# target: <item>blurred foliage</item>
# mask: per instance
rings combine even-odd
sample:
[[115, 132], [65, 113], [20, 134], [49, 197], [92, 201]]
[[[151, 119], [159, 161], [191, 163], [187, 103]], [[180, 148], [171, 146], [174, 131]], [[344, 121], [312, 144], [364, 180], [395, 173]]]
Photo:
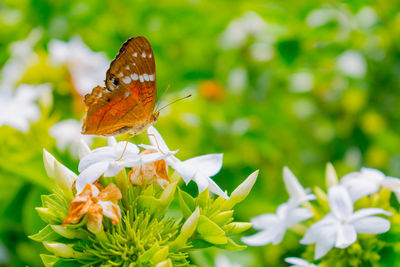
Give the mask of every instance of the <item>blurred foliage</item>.
[[[150, 40], [155, 53], [159, 96], [170, 83], [171, 87], [162, 103], [193, 92], [194, 97], [163, 110], [157, 126], [172, 149], [180, 149], [178, 156], [183, 159], [202, 154], [224, 152], [224, 167], [215, 180], [222, 187], [230, 192], [254, 169], [261, 169], [258, 184], [246, 202], [237, 207], [238, 220], [245, 220], [264, 212], [272, 212], [277, 204], [287, 198], [281, 178], [282, 167], [288, 164], [305, 187], [323, 186], [323, 175], [326, 162], [331, 161], [341, 175], [364, 166], [377, 168], [393, 176], [400, 176], [400, 22], [399, 1], [391, 1], [200, 1], [93, 1], [3, 0], [0, 4], [0, 67], [10, 56], [9, 43], [24, 39], [34, 28], [40, 28], [44, 34], [35, 47], [40, 59], [34, 66], [30, 67], [20, 82], [35, 83], [51, 82], [53, 86], [54, 107], [47, 113], [42, 111], [42, 120], [32, 125], [30, 133], [22, 133], [7, 126], [0, 127], [0, 199], [0, 241], [7, 249], [12, 266], [40, 266], [39, 252], [45, 250], [28, 240], [26, 236], [35, 232], [43, 226], [32, 208], [39, 203], [40, 194], [48, 192], [49, 187], [42, 163], [42, 147], [47, 149], [74, 171], [78, 163], [65, 152], [56, 151], [55, 140], [48, 136], [48, 128], [60, 119], [75, 118], [80, 120], [85, 112], [83, 106], [74, 104], [77, 100], [66, 71], [50, 66], [47, 59], [47, 45], [51, 39], [69, 40], [76, 34], [94, 51], [102, 51], [112, 60], [121, 44], [131, 36], [144, 35]], [[296, 236], [285, 237], [285, 247], [269, 245], [265, 247], [252, 248], [231, 256], [246, 266], [276, 266], [283, 263], [282, 259], [304, 249], [298, 245]], [[210, 255], [193, 255], [205, 267], [212, 262]], [[146, 136], [134, 137], [133, 142], [146, 141]], [[194, 192], [196, 186], [188, 186]]]

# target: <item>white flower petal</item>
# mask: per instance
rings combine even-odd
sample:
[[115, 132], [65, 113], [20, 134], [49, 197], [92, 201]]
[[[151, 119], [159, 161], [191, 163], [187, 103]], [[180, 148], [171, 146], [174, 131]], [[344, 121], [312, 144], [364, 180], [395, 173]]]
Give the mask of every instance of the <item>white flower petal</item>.
[[195, 173], [197, 174], [193, 177], [193, 181], [197, 184], [199, 192], [200, 193], [207, 189], [209, 184], [208, 181], [208, 177], [204, 175], [200, 172], [199, 173]]
[[315, 260], [319, 259], [328, 253], [333, 247], [335, 243], [337, 232], [335, 231], [336, 229], [335, 227], [331, 227], [326, 229], [326, 233], [319, 236], [318, 240], [316, 243], [315, 250], [315, 254], [314, 258]]
[[278, 224], [279, 220], [276, 214], [264, 214], [260, 215], [251, 219], [251, 223], [253, 223], [253, 228], [256, 229], [260, 230], [262, 229], [266, 229], [273, 226]]
[[338, 248], [342, 248], [342, 249], [347, 247], [355, 242], [357, 238], [357, 234], [355, 229], [353, 225], [349, 224], [344, 224], [346, 225], [340, 225], [337, 230], [337, 236], [335, 246]]
[[113, 136], [107, 138], [108, 146], [111, 146], [112, 147], [116, 145], [117, 143], [117, 141], [115, 137]]
[[374, 234], [378, 234], [386, 232], [390, 229], [390, 222], [386, 219], [379, 217], [378, 217], [372, 216], [374, 217], [370, 217], [362, 218], [354, 222], [353, 223], [353, 224], [355, 228], [358, 233]]
[[184, 164], [189, 168], [196, 170], [200, 170], [206, 175], [210, 177], [211, 177], [217, 174], [220, 170], [222, 166], [223, 154], [206, 154], [208, 155], [204, 155], [196, 157], [183, 161], [183, 165]]
[[354, 202], [365, 196], [372, 194], [378, 191], [379, 189], [379, 185], [370, 181], [365, 179], [358, 178], [356, 179], [346, 179], [343, 183], [341, 179], [340, 184], [344, 186], [347, 189], [352, 200]]
[[307, 209], [305, 208], [300, 207], [298, 208], [292, 209], [288, 212], [287, 217], [285, 223], [286, 227], [289, 228], [298, 223], [313, 217], [313, 213]]
[[270, 231], [274, 231], [275, 233], [275, 237], [272, 241], [272, 244], [277, 245], [281, 243], [286, 233], [287, 230], [288, 229], [282, 226], [281, 227], [277, 227], [274, 229], [270, 229]]
[[290, 198], [292, 198], [296, 200], [303, 198], [306, 194], [304, 189], [301, 185], [298, 180], [288, 167], [285, 166], [283, 170], [283, 177], [286, 189], [290, 196]]
[[329, 214], [319, 221], [311, 225], [310, 227], [305, 234], [303, 238], [300, 242], [302, 244], [308, 245], [316, 242], [319, 240], [320, 236], [322, 236], [328, 231], [333, 231], [337, 225], [336, 221], [331, 214]]
[[224, 198], [225, 199], [229, 199], [228, 195], [223, 191], [221, 189], [212, 179], [208, 177], [208, 184], [210, 192], [211, 192]]
[[76, 180], [76, 186], [77, 194], [79, 194], [84, 188], [86, 184], [91, 184], [95, 182], [107, 169], [110, 162], [104, 161], [101, 162], [98, 162], [85, 169], [83, 172], [81, 172]]
[[270, 243], [275, 239], [277, 232], [278, 231], [263, 231], [251, 236], [241, 238], [242, 242], [250, 246], [262, 246]]
[[89, 147], [86, 143], [83, 138], [80, 138], [78, 150], [79, 158], [81, 159], [86, 156], [90, 154], [91, 152], [91, 151]]
[[162, 137], [159, 133], [155, 128], [154, 126], [150, 126], [149, 128], [148, 126], [147, 132], [149, 136], [150, 143], [155, 147], [157, 147], [157, 150], [161, 150], [161, 152], [166, 153], [167, 153], [170, 151], [168, 147]]
[[328, 200], [331, 211], [334, 215], [336, 217], [341, 219], [345, 219], [349, 217], [353, 212], [353, 204], [349, 195], [347, 191], [343, 186], [337, 185], [336, 186], [332, 186], [328, 191]]
[[393, 214], [385, 210], [378, 208], [364, 208], [366, 209], [362, 209], [355, 212], [354, 213], [351, 217], [350, 222], [353, 222], [365, 217], [381, 214], [385, 215], [390, 216]]
[[116, 161], [111, 161], [110, 163], [109, 161], [108, 167], [104, 173], [104, 177], [112, 177], [118, 174], [123, 168], [119, 166], [118, 162]]
[[115, 160], [115, 156], [112, 153], [113, 151], [111, 147], [103, 147], [93, 150], [91, 153], [84, 157], [80, 160], [78, 168], [79, 172], [83, 171], [92, 165], [99, 162], [104, 161], [111, 161]]
[[285, 258], [285, 262], [293, 265], [290, 267], [317, 267], [313, 264], [312, 264], [305, 260], [301, 258], [293, 257], [287, 257], [289, 258]]

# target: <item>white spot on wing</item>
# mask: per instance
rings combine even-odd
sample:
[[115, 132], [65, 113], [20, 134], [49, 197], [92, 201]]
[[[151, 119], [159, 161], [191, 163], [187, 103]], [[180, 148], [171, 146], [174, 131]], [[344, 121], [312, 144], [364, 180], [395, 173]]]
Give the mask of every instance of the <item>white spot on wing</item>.
[[137, 57], [137, 52], [135, 52], [134, 54], [133, 52], [133, 57]]
[[130, 70], [130, 68], [127, 64], [126, 69], [126, 70]]
[[124, 75], [121, 71], [118, 75], [118, 77], [122, 78]]
[[129, 84], [131, 82], [131, 78], [129, 76], [125, 76], [122, 80], [125, 84]]
[[139, 75], [140, 82], [144, 82], [144, 77], [141, 75]]
[[154, 74], [153, 74], [149, 75], [149, 77], [150, 81], [154, 81], [155, 79], [155, 78]]
[[136, 66], [136, 63], [131, 64], [134, 66]]
[[149, 58], [152, 58], [152, 54], [149, 54]]
[[124, 94], [125, 98], [129, 97], [130, 96], [130, 92], [128, 91], [127, 90]]
[[149, 81], [149, 75], [145, 73], [144, 72], [143, 77], [145, 81]]
[[146, 53], [144, 51], [142, 54], [143, 59], [144, 58], [146, 57]]
[[138, 74], [136, 73], [132, 74], [131, 75], [132, 80], [137, 81], [139, 78]]

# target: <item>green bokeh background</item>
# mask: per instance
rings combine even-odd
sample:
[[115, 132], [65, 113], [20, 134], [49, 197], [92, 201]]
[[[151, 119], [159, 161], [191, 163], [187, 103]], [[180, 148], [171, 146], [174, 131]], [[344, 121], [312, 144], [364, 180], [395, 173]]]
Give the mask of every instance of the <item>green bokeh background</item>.
[[[33, 209], [40, 204], [40, 196], [51, 188], [42, 163], [42, 149], [46, 148], [76, 173], [78, 161], [65, 152], [57, 150], [55, 140], [49, 136], [48, 129], [59, 120], [71, 118], [82, 119], [84, 107], [76, 108], [71, 87], [65, 69], [52, 67], [47, 62], [49, 41], [53, 39], [68, 40], [78, 34], [91, 50], [104, 52], [111, 60], [123, 42], [130, 37], [140, 35], [146, 36], [152, 44], [155, 53], [159, 94], [169, 85], [166, 102], [189, 93], [195, 95], [190, 99], [173, 105], [162, 114], [156, 126], [172, 149], [179, 149], [178, 157], [182, 159], [208, 153], [224, 152], [224, 167], [214, 180], [230, 193], [253, 170], [260, 169], [259, 179], [249, 198], [236, 209], [237, 220], [246, 220], [265, 212], [273, 212], [288, 196], [282, 183], [282, 167], [288, 165], [305, 187], [324, 186], [324, 170], [326, 162], [332, 162], [340, 176], [364, 166], [377, 168], [392, 176], [400, 177], [400, 1], [204, 1], [200, 0], [184, 1], [87, 1], [1, 0], [0, 5], [0, 66], [4, 65], [10, 55], [9, 44], [26, 38], [33, 29], [40, 28], [44, 34], [34, 48], [40, 58], [39, 63], [29, 69], [20, 82], [35, 84], [50, 82], [53, 86], [54, 106], [42, 111], [41, 119], [32, 125], [29, 133], [22, 133], [7, 126], [0, 126], [0, 240], [6, 249], [5, 266], [41, 266], [39, 255], [45, 248], [31, 241], [26, 236], [41, 229], [43, 225]], [[301, 253], [305, 249], [298, 244], [298, 236], [289, 233], [281, 246], [270, 245], [227, 254], [230, 259], [246, 266], [284, 266], [283, 258]], [[244, 18], [255, 15], [262, 19], [263, 30], [256, 32], [248, 31], [240, 46], [223, 40], [228, 28], [239, 31]], [[366, 73], [358, 77], [349, 76], [337, 67], [338, 58], [348, 50], [360, 54], [365, 62]], [[192, 254], [194, 261], [201, 266], [213, 265], [213, 257], [221, 251]], [[293, 80], [297, 73], [306, 73], [314, 82], [303, 90], [295, 90], [301, 82]], [[312, 12], [328, 10], [319, 20], [324, 22], [317, 26], [311, 22]], [[146, 141], [145, 137], [134, 137], [133, 142]], [[191, 184], [187, 190], [196, 193], [196, 186]], [[105, 144], [103, 140], [96, 140], [95, 145]], [[216, 98], [209, 95], [209, 91], [217, 93]]]

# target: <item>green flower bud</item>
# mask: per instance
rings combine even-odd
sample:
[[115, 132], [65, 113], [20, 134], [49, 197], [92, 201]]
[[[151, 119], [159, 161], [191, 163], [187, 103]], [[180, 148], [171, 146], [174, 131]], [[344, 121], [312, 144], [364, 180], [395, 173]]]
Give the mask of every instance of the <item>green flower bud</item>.
[[229, 199], [223, 204], [222, 209], [223, 210], [229, 210], [238, 203], [239, 203], [245, 199], [250, 192], [256, 181], [259, 171], [257, 170], [248, 176], [245, 181], [240, 184], [232, 193]]
[[43, 244], [47, 250], [57, 256], [68, 258], [73, 257], [75, 253], [75, 251], [69, 246], [65, 244], [54, 242], [43, 242]]

